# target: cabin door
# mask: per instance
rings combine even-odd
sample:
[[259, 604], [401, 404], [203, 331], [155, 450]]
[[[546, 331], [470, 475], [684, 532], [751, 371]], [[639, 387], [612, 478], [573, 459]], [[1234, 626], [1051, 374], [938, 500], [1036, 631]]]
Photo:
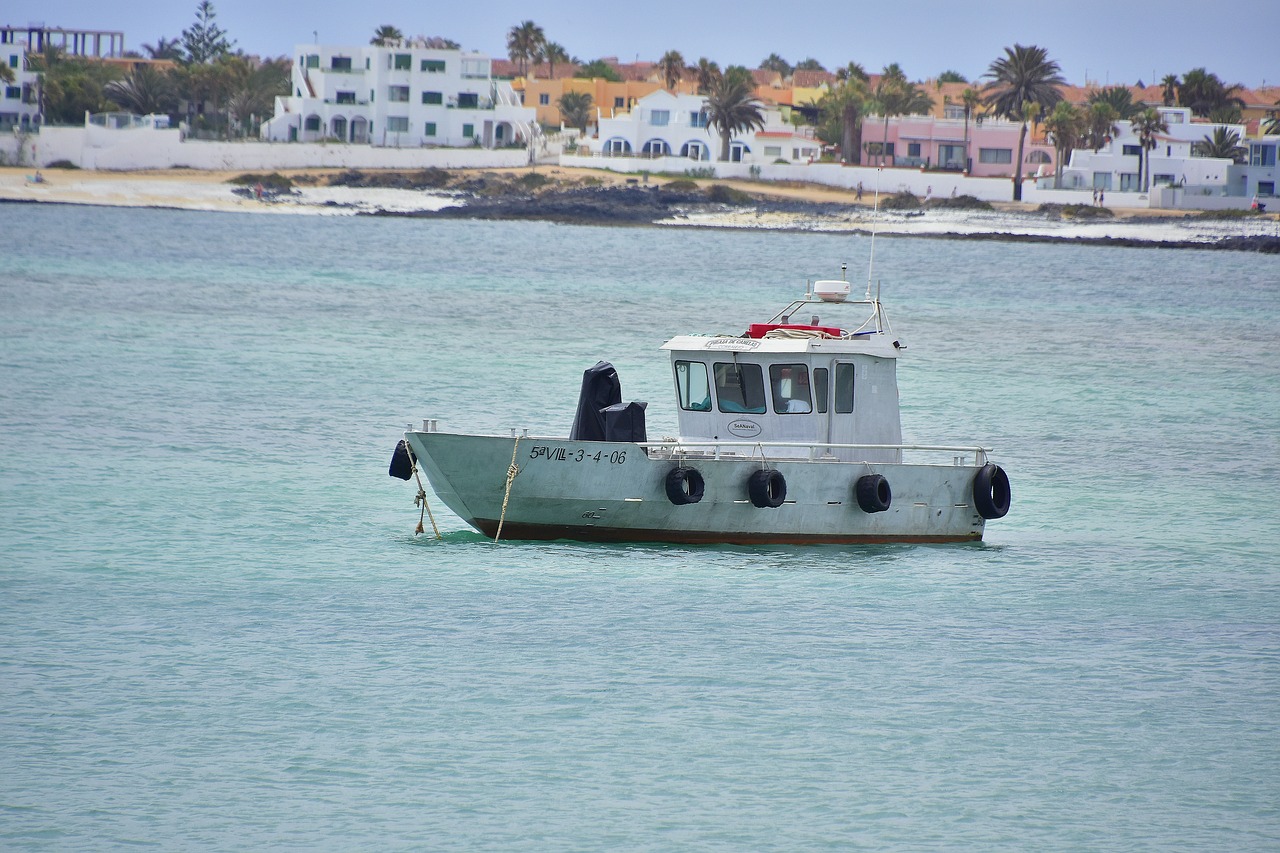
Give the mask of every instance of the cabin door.
[[[829, 436], [828, 441], [832, 444], [853, 444], [859, 441], [855, 425], [855, 388], [856, 366], [853, 362], [837, 361], [832, 364], [830, 377], [831, 391], [831, 400], [829, 412]], [[835, 449], [833, 454], [844, 460], [856, 460], [864, 457], [854, 450], [848, 449]]]

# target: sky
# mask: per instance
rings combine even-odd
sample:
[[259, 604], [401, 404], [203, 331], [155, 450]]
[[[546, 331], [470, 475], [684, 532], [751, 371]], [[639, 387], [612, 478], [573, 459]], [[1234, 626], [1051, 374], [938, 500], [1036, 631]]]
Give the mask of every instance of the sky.
[[[455, 0], [311, 0], [305, 4], [262, 0], [213, 0], [216, 21], [243, 52], [265, 56], [292, 55], [297, 43], [364, 44], [381, 24], [395, 25], [406, 35], [442, 36], [494, 57], [506, 57], [506, 31], [531, 19], [574, 57], [586, 60], [616, 55], [621, 61], [655, 60], [674, 48], [691, 64], [703, 56], [720, 64], [756, 67], [773, 52], [793, 64], [812, 56], [830, 71], [854, 60], [873, 73], [896, 61], [912, 79], [925, 80], [951, 69], [976, 82], [1013, 43], [1043, 46], [1070, 84], [1156, 83], [1165, 75], [1203, 66], [1228, 83], [1253, 87], [1280, 84], [1280, 0], [1220, 5], [1197, 0], [1079, 0], [1051, 3], [1038, 0], [920, 0], [898, 3], [851, 0], [827, 4], [749, 0], [606, 2], [601, 1], [544, 3], [489, 0], [472, 3]], [[175, 39], [194, 22], [198, 0], [6, 0], [0, 8], [0, 25], [27, 25], [124, 31], [126, 49], [139, 51], [161, 38]]]

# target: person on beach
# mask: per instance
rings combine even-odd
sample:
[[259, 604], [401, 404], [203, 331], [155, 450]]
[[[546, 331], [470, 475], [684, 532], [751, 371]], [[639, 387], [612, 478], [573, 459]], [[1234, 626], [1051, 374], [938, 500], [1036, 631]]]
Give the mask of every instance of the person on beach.
[[1099, 189], [1098, 194], [1098, 206], [1105, 206], [1105, 189]]
[[863, 197], [863, 183], [860, 181], [857, 185], [856, 189], [855, 200], [857, 201], [861, 201]]
[[1094, 206], [1098, 206], [1098, 189], [1095, 187], [1093, 190], [1092, 198], [1092, 202]]

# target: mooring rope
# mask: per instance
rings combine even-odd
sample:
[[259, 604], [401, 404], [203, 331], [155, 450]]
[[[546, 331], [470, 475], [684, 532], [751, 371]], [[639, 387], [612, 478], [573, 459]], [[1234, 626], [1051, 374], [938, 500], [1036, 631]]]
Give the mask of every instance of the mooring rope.
[[413, 453], [406, 438], [405, 446], [411, 461], [411, 467], [418, 485], [418, 492], [415, 498], [415, 506], [421, 506], [420, 518], [415, 531], [415, 536], [424, 533], [423, 516], [429, 516], [437, 540], [442, 540], [441, 535], [428, 502], [426, 493], [421, 480], [416, 463], [416, 457]]
[[504, 495], [499, 522], [495, 535], [494, 542], [498, 542], [505, 519], [505, 515], [513, 482], [515, 478], [520, 472], [520, 468], [515, 463], [517, 455], [520, 436], [516, 436], [513, 451], [512, 458], [507, 473]]

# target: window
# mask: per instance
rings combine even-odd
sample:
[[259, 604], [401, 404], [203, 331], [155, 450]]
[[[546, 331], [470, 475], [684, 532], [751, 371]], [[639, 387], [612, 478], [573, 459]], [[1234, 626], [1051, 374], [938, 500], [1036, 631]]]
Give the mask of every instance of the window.
[[1051, 156], [1045, 151], [1034, 150], [1029, 153], [1026, 158], [1026, 163], [1037, 164], [1046, 164], [1051, 163]]
[[703, 111], [693, 112], [690, 113], [690, 126], [697, 128], [704, 128], [708, 126], [708, 120], [707, 113], [704, 109]]
[[625, 99], [622, 97], [614, 97], [614, 109], [620, 109], [624, 108], [625, 104]]
[[474, 135], [474, 124], [463, 124], [462, 129], [462, 136], [465, 138], [472, 138]]
[[716, 394], [720, 411], [728, 413], [748, 413], [761, 414], [766, 411], [762, 366], [754, 364], [716, 363], [714, 367]]
[[1254, 144], [1250, 146], [1250, 165], [1259, 166], [1275, 166], [1277, 148], [1273, 145]]
[[668, 126], [670, 118], [670, 110], [653, 110], [650, 114], [650, 124], [654, 126]]
[[388, 116], [387, 121], [387, 130], [390, 132], [408, 132], [409, 128], [409, 122], [407, 117]]
[[1122, 147], [1122, 154], [1126, 156], [1141, 156], [1141, 145], [1125, 144]]
[[1108, 172], [1093, 172], [1093, 189], [1104, 190], [1112, 190], [1112, 173]]
[[711, 398], [706, 365], [700, 362], [678, 361], [675, 364], [675, 376], [680, 407], [685, 411], [711, 411]]
[[421, 61], [421, 70], [425, 72], [440, 73], [445, 71], [445, 60], [433, 60], [425, 59]]
[[782, 150], [781, 146], [765, 146], [763, 150], [764, 156], [777, 158], [782, 156]]
[[439, 92], [424, 91], [422, 94], [422, 104], [438, 105], [443, 103], [443, 94]]
[[303, 65], [307, 68], [320, 68], [320, 57], [317, 53], [305, 56]]
[[1258, 184], [1258, 194], [1264, 196], [1275, 196], [1275, 181], [1260, 181]]
[[1011, 164], [1012, 160], [1012, 149], [1002, 148], [979, 148], [979, 162], [990, 164]]
[[963, 104], [944, 104], [944, 118], [950, 120], [964, 120], [966, 109]]
[[411, 70], [412, 64], [412, 59], [411, 54], [393, 54], [393, 70]]
[[921, 143], [908, 143], [907, 156], [910, 157], [917, 158], [921, 156]]
[[1175, 177], [1171, 174], [1155, 174], [1151, 179], [1153, 185], [1166, 184], [1172, 186], [1175, 182]]
[[1121, 192], [1141, 192], [1141, 186], [1138, 174], [1134, 173], [1120, 173], [1120, 181], [1119, 188]]
[[835, 412], [845, 414], [853, 412], [854, 405], [855, 365], [851, 363], [837, 363], [835, 374]]
[[5, 91], [5, 99], [18, 99], [21, 97], [22, 91], [21, 87], [15, 86], [6, 86]]
[[474, 109], [478, 107], [478, 95], [474, 93], [459, 93], [457, 97], [457, 104], [458, 108]]
[[812, 409], [812, 400], [810, 391], [808, 370], [806, 364], [774, 364], [769, 367], [774, 411], [779, 414], [798, 413], [810, 413]]
[[338, 91], [336, 94], [336, 104], [356, 104], [356, 94], [352, 91]]
[[487, 78], [490, 74], [490, 61], [488, 58], [462, 59], [461, 75], [464, 77], [480, 77]]
[[388, 100], [391, 102], [409, 102], [409, 86], [392, 85], [388, 87]]
[[424, 136], [433, 137], [437, 135], [437, 126], [435, 122], [425, 122]]
[[310, 116], [305, 119], [304, 127], [306, 131], [320, 131], [320, 118], [317, 116]]
[[825, 414], [828, 410], [829, 388], [829, 371], [825, 368], [816, 368], [813, 372], [814, 393], [815, 397], [817, 411]]
[[545, 106], [549, 105], [550, 100], [548, 93], [540, 93], [539, 96], [539, 105]]
[[18, 55], [10, 55], [8, 60], [10, 68], [18, 68]]
[[[350, 57], [338, 57], [336, 56], [331, 59], [330, 69], [336, 71], [350, 71], [352, 67], [352, 61]], [[311, 64], [312, 57], [308, 57], [308, 67], [318, 67], [319, 56], [315, 56], [315, 65]]]

